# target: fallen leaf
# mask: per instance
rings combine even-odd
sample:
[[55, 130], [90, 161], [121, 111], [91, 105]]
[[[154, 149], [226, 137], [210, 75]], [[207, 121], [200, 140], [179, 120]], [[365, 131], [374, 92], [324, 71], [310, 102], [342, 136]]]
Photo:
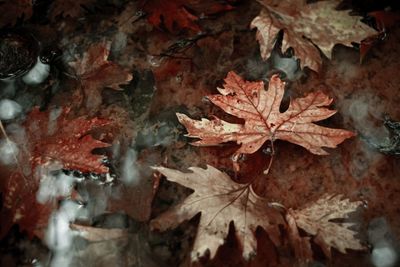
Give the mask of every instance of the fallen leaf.
[[270, 80], [268, 90], [264, 90], [264, 85], [263, 81], [253, 82], [246, 81], [233, 72], [229, 72], [225, 80], [224, 88], [217, 88], [221, 95], [212, 95], [207, 97], [211, 102], [230, 114], [245, 120], [244, 124], [229, 123], [214, 116], [212, 120], [204, 119], [194, 120], [183, 114], [177, 113], [178, 120], [186, 127], [188, 132], [187, 136], [201, 139], [191, 144], [198, 145], [217, 145], [225, 142], [234, 141], [242, 146], [235, 152], [235, 157], [241, 154], [251, 154], [255, 152], [268, 140], [272, 142], [278, 139], [285, 140], [304, 147], [312, 153], [320, 155], [328, 154], [322, 147], [334, 148], [346, 139], [355, 136], [352, 132], [340, 129], [333, 129], [317, 125], [313, 123], [330, 117], [337, 112], [327, 108], [333, 100], [321, 92], [311, 93], [304, 97], [292, 100], [286, 112], [280, 113], [280, 107], [284, 92], [285, 83], [281, 81], [277, 75], [272, 76]]
[[[34, 108], [28, 115], [23, 125], [26, 137], [20, 145], [20, 152], [18, 156], [18, 162], [27, 162], [28, 166], [21, 165], [9, 176], [4, 193], [4, 202], [1, 213], [7, 215], [8, 220], [1, 220], [1, 226], [0, 237], [4, 236], [14, 223], [18, 223], [22, 232], [26, 230], [30, 237], [37, 236], [41, 237], [43, 230], [46, 226], [51, 212], [57, 205], [55, 201], [42, 204], [37, 202], [36, 195], [43, 170], [39, 171], [38, 167], [44, 168], [48, 172], [64, 169], [78, 170], [82, 172], [107, 173], [109, 168], [103, 165], [104, 155], [92, 155], [92, 150], [96, 148], [108, 147], [110, 145], [95, 139], [89, 135], [90, 131], [110, 124], [110, 120], [95, 118], [89, 119], [82, 117], [71, 119], [66, 119], [70, 109], [66, 108], [50, 112], [41, 112], [38, 108]], [[51, 163], [57, 163], [58, 167], [54, 169]]]
[[120, 89], [119, 85], [127, 84], [132, 80], [132, 76], [128, 70], [115, 63], [108, 61], [108, 57], [110, 52], [110, 43], [101, 42], [103, 43], [94, 44], [86, 51], [81, 59], [72, 63], [71, 64], [80, 80], [80, 86], [86, 98], [85, 102], [86, 106], [89, 110], [94, 110], [102, 103], [101, 92], [104, 88], [108, 87], [116, 90]]
[[209, 15], [218, 13], [222, 11], [231, 10], [232, 6], [227, 3], [218, 3], [218, 1], [212, 0], [203, 1], [197, 0], [171, 0], [167, 1], [161, 0], [142, 0], [143, 9], [148, 15], [147, 20], [148, 18], [149, 23], [157, 27], [164, 26], [169, 32], [176, 32], [183, 29], [195, 32], [199, 32], [201, 31], [200, 27], [195, 22], [200, 19], [198, 15]]
[[32, 6], [32, 1], [30, 0], [19, 0], [11, 1], [7, 0], [5, 1], [0, 1], [0, 9], [3, 10], [3, 11], [0, 17], [0, 27], [7, 26], [14, 26], [18, 19], [22, 18], [25, 20], [30, 19], [33, 13]]
[[82, 7], [87, 6], [92, 4], [96, 1], [92, 0], [55, 0], [52, 4], [50, 10], [50, 16], [52, 20], [59, 16], [75, 18], [77, 18], [81, 16], [85, 9]]
[[178, 226], [182, 221], [192, 219], [196, 214], [201, 213], [200, 221], [192, 252], [193, 260], [205, 255], [208, 250], [210, 254], [210, 259], [214, 257], [218, 248], [223, 244], [228, 235], [230, 222], [234, 222], [237, 237], [243, 249], [243, 254], [246, 259], [256, 253], [257, 241], [255, 237], [255, 231], [258, 226], [262, 227], [268, 234], [275, 245], [279, 244], [279, 231], [277, 225], [282, 223], [282, 217], [277, 211], [269, 207], [266, 200], [257, 196], [253, 191], [249, 185], [234, 183], [229, 176], [215, 168], [208, 165], [206, 169], [194, 167], [188, 168], [192, 172], [186, 173], [171, 169], [162, 167], [156, 167], [152, 168], [163, 174], [170, 181], [175, 182], [195, 191], [181, 203], [172, 208], [155, 219], [151, 221], [151, 228], [163, 231]]
[[[322, 249], [325, 255], [329, 258], [331, 258], [331, 247], [335, 248], [342, 253], [346, 253], [346, 249], [360, 250], [364, 250], [365, 248], [355, 236], [356, 232], [350, 229], [348, 229], [355, 224], [347, 222], [340, 223], [332, 222], [332, 220], [343, 219], [347, 219], [349, 214], [355, 211], [358, 207], [362, 205], [361, 201], [350, 202], [349, 198], [341, 200], [342, 196], [338, 195], [334, 196], [330, 195], [326, 195], [310, 205], [300, 210], [288, 210], [287, 218], [289, 221], [294, 220], [295, 224], [309, 234], [315, 236], [314, 240]], [[293, 222], [291, 228], [294, 229]], [[301, 250], [304, 248], [299, 248], [297, 249]]]
[[28, 135], [29, 141], [33, 145], [31, 153], [31, 161], [34, 166], [43, 165], [50, 161], [57, 161], [63, 164], [65, 169], [78, 170], [82, 172], [107, 173], [109, 169], [103, 163], [104, 155], [95, 155], [91, 153], [92, 149], [107, 147], [110, 145], [95, 139], [88, 133], [96, 128], [102, 127], [110, 124], [110, 120], [97, 118], [88, 119], [85, 117], [79, 117], [71, 120], [67, 118], [69, 112], [69, 108], [61, 109], [57, 112], [50, 113], [46, 112], [41, 112], [37, 107], [31, 111], [27, 118], [27, 124], [25, 127]]
[[282, 43], [282, 50], [285, 51], [290, 47], [294, 49], [296, 57], [301, 59], [301, 67], [307, 66], [318, 73], [322, 65], [322, 61], [319, 50], [315, 46], [319, 48], [326, 57], [331, 58], [332, 49], [335, 44], [342, 44], [347, 46], [351, 46], [353, 42], [360, 42], [364, 39], [377, 33], [377, 32], [360, 21], [360, 17], [354, 16], [350, 16], [347, 11], [334, 10], [338, 2], [335, 0], [323, 1], [319, 1], [309, 4], [304, 0], [296, 0], [294, 1], [258, 0], [265, 7], [257, 17], [251, 22], [251, 28], [257, 28], [257, 39], [260, 44], [261, 55], [265, 60], [270, 56], [276, 40], [277, 33], [282, 29], [284, 33]]

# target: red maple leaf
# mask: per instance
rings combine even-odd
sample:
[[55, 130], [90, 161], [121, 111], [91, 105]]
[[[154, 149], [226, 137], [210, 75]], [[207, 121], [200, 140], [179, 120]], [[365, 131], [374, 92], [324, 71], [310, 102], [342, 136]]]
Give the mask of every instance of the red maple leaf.
[[184, 29], [185, 30], [189, 30], [195, 32], [200, 32], [200, 28], [196, 23], [200, 14], [205, 15], [210, 15], [232, 9], [232, 6], [223, 1], [207, 0], [208, 1], [192, 0], [188, 1], [184, 0], [171, 0], [167, 1], [163, 0], [148, 0], [146, 1], [142, 1], [143, 9], [148, 15], [148, 22], [157, 27], [164, 26], [168, 31], [173, 32]]
[[281, 102], [284, 94], [285, 83], [276, 75], [272, 76], [269, 83], [268, 90], [264, 90], [264, 82], [247, 82], [234, 72], [228, 72], [223, 88], [218, 88], [220, 94], [208, 96], [209, 100], [229, 114], [245, 120], [244, 124], [229, 123], [214, 116], [212, 120], [205, 119], [199, 120], [194, 120], [183, 114], [177, 113], [178, 119], [186, 128], [188, 132], [187, 136], [200, 139], [192, 144], [197, 145], [215, 145], [232, 141], [242, 145], [235, 154], [251, 154], [255, 152], [268, 140], [272, 142], [278, 139], [287, 141], [304, 147], [312, 153], [319, 155], [325, 155], [329, 153], [323, 147], [334, 148], [348, 138], [355, 136], [352, 132], [340, 129], [336, 129], [320, 126], [314, 123], [333, 116], [337, 111], [326, 108], [334, 101], [322, 92], [311, 93], [302, 98], [292, 99], [288, 108], [284, 113], [280, 111]]
[[93, 149], [106, 147], [110, 145], [95, 139], [88, 133], [95, 129], [110, 124], [109, 120], [96, 118], [88, 119], [84, 117], [80, 117], [73, 119], [66, 119], [70, 109], [66, 108], [48, 112], [42, 112], [37, 107], [28, 114], [24, 126], [26, 137], [25, 143], [20, 145], [21, 149], [18, 158], [18, 168], [8, 179], [3, 193], [4, 201], [1, 213], [3, 218], [0, 227], [0, 237], [7, 233], [10, 228], [14, 223], [18, 223], [22, 231], [26, 231], [31, 238], [35, 235], [40, 237], [43, 229], [47, 224], [50, 213], [56, 205], [56, 201], [42, 204], [36, 201], [36, 193], [38, 189], [41, 176], [39, 166], [45, 169], [52, 163], [57, 163], [60, 168], [78, 170], [83, 172], [108, 173], [108, 168], [101, 163], [105, 156], [91, 154]]

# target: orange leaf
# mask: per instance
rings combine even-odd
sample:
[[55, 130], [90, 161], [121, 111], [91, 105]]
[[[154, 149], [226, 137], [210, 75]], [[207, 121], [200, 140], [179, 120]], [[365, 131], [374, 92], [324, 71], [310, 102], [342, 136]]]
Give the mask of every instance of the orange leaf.
[[245, 120], [244, 124], [230, 123], [215, 117], [211, 120], [203, 119], [199, 121], [191, 119], [186, 115], [177, 113], [179, 121], [186, 127], [188, 132], [187, 136], [200, 139], [192, 144], [197, 145], [215, 145], [226, 142], [233, 141], [241, 145], [239, 149], [235, 154], [250, 154], [255, 152], [268, 140], [272, 142], [278, 139], [285, 140], [304, 147], [312, 153], [320, 155], [328, 154], [322, 147], [334, 148], [346, 139], [355, 136], [352, 132], [340, 129], [333, 129], [317, 125], [313, 123], [330, 117], [337, 112], [327, 108], [333, 100], [321, 92], [311, 93], [304, 97], [291, 100], [289, 107], [285, 112], [280, 113], [280, 107], [284, 92], [285, 83], [281, 81], [277, 75], [272, 76], [267, 92], [264, 88], [264, 82], [248, 82], [233, 72], [229, 72], [225, 81], [224, 88], [218, 88], [220, 95], [212, 95], [207, 97], [211, 102], [230, 114]]

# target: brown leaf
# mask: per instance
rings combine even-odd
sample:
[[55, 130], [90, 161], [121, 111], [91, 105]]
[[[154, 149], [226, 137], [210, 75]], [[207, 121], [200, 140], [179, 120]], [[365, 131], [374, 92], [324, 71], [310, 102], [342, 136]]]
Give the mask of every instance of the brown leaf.
[[93, 44], [84, 54], [81, 60], [71, 63], [75, 70], [77, 75], [80, 79], [80, 84], [86, 98], [86, 107], [91, 110], [95, 109], [102, 103], [101, 90], [107, 87], [111, 88], [115, 90], [119, 90], [121, 84], [128, 84], [132, 79], [130, 72], [118, 64], [108, 61], [108, 57], [110, 52], [110, 43], [106, 43]]
[[233, 182], [229, 176], [215, 168], [208, 165], [206, 169], [194, 167], [190, 167], [191, 172], [185, 173], [172, 169], [161, 167], [153, 168], [166, 176], [167, 180], [174, 182], [194, 190], [192, 194], [181, 203], [161, 215], [157, 218], [151, 221], [151, 226], [156, 229], [164, 230], [175, 227], [184, 220], [189, 220], [197, 214], [201, 213], [200, 221], [196, 237], [193, 248], [193, 257], [196, 258], [203, 256], [209, 249], [211, 259], [213, 258], [219, 246], [223, 244], [229, 230], [229, 224], [233, 221], [236, 231], [237, 237], [243, 249], [243, 255], [247, 258], [256, 252], [257, 241], [254, 234], [257, 227], [260, 226], [269, 234], [270, 238], [276, 245], [279, 244], [279, 231], [276, 225], [282, 223], [282, 217], [277, 211], [269, 207], [266, 200], [257, 196], [253, 191], [250, 186]]
[[338, 249], [341, 253], [346, 253], [346, 249], [360, 250], [364, 250], [365, 248], [355, 236], [356, 232], [348, 229], [355, 224], [346, 222], [342, 223], [337, 223], [330, 221], [336, 219], [347, 219], [349, 214], [355, 211], [363, 203], [360, 201], [350, 202], [349, 199], [341, 200], [342, 196], [338, 195], [334, 196], [330, 195], [326, 195], [310, 205], [309, 206], [299, 210], [295, 210], [289, 209], [287, 218], [294, 220], [296, 225], [311, 235], [315, 236], [314, 241], [319, 245], [320, 245], [325, 255], [330, 258], [331, 256], [331, 247]]
[[324, 155], [328, 154], [322, 147], [334, 148], [346, 139], [355, 135], [351, 132], [339, 129], [333, 129], [317, 125], [313, 123], [330, 117], [337, 112], [326, 108], [333, 100], [321, 92], [311, 93], [304, 97], [291, 100], [289, 107], [284, 113], [279, 111], [284, 92], [285, 83], [281, 81], [276, 74], [270, 80], [268, 90], [264, 90], [264, 82], [249, 82], [244, 80], [234, 72], [230, 72], [225, 80], [224, 88], [217, 88], [221, 94], [208, 96], [208, 100], [230, 114], [246, 120], [244, 124], [230, 123], [215, 117], [211, 120], [203, 119], [199, 121], [190, 119], [187, 115], [177, 113], [178, 119], [186, 128], [188, 132], [187, 136], [200, 139], [192, 144], [197, 145], [215, 145], [226, 142], [233, 141], [242, 145], [235, 155], [255, 153], [267, 140], [272, 142], [278, 139], [285, 140], [302, 146], [314, 154]]
[[92, 0], [54, 0], [51, 6], [50, 13], [51, 20], [52, 19], [53, 20], [58, 16], [77, 18], [82, 15], [82, 14], [84, 10], [83, 6], [87, 6], [90, 5], [96, 1]]
[[13, 25], [16, 23], [19, 18], [23, 17], [24, 20], [31, 18], [33, 12], [32, 7], [32, 1], [30, 0], [16, 0], [12, 1], [8, 0], [4, 0], [6, 1], [0, 1], [0, 8], [3, 12], [1, 13], [0, 20], [0, 27]]
[[320, 1], [310, 4], [303, 0], [288, 1], [288, 0], [279, 1], [273, 0], [258, 0], [265, 7], [260, 14], [251, 22], [251, 28], [258, 28], [257, 39], [260, 44], [261, 55], [265, 60], [269, 57], [276, 41], [276, 35], [282, 29], [284, 33], [282, 44], [282, 50], [285, 51], [290, 47], [294, 49], [296, 57], [300, 58], [302, 67], [307, 66], [313, 70], [318, 72], [322, 64], [322, 60], [319, 51], [314, 45], [316, 45], [326, 57], [331, 58], [331, 53], [334, 45], [340, 43], [344, 45], [351, 46], [352, 42], [360, 42], [364, 39], [377, 33], [375, 30], [360, 22], [360, 17], [354, 16], [350, 16], [347, 11], [339, 11], [334, 9], [338, 3], [336, 0]]

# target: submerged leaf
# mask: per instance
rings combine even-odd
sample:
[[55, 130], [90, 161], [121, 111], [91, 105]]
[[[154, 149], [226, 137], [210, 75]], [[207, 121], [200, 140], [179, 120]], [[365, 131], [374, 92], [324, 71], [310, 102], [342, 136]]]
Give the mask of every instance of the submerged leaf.
[[362, 23], [359, 17], [349, 15], [347, 11], [340, 11], [335, 9], [338, 2], [334, 0], [324, 1], [318, 1], [314, 3], [307, 4], [305, 0], [297, 0], [293, 1], [285, 0], [280, 1], [272, 0], [258, 0], [265, 7], [257, 17], [251, 22], [251, 28], [258, 28], [257, 39], [260, 44], [260, 50], [263, 58], [267, 59], [270, 55], [275, 43], [277, 34], [282, 29], [284, 33], [282, 43], [282, 48], [285, 52], [290, 46], [294, 49], [296, 57], [300, 58], [302, 67], [307, 66], [313, 70], [318, 72], [322, 64], [322, 60], [319, 52], [315, 45], [320, 49], [325, 56], [331, 58], [332, 49], [336, 43], [351, 46], [352, 42], [360, 42], [364, 39], [377, 33], [375, 30]]
[[269, 235], [271, 240], [276, 244], [279, 244], [279, 232], [277, 225], [283, 223], [281, 215], [276, 210], [269, 207], [266, 200], [257, 196], [253, 191], [250, 186], [233, 182], [229, 176], [215, 168], [208, 165], [206, 169], [191, 167], [189, 173], [184, 173], [177, 170], [161, 167], [152, 168], [166, 176], [167, 180], [175, 182], [195, 191], [181, 203], [162, 214], [157, 218], [151, 221], [151, 226], [156, 229], [165, 230], [176, 227], [180, 222], [193, 218], [196, 214], [201, 213], [200, 221], [196, 237], [193, 248], [193, 258], [196, 259], [204, 255], [208, 249], [211, 259], [215, 256], [217, 250], [224, 242], [228, 234], [230, 222], [233, 222], [236, 232], [237, 237], [243, 249], [243, 254], [246, 259], [256, 253], [257, 241], [255, 237], [255, 231], [258, 226], [262, 227]]
[[[335, 248], [341, 252], [346, 254], [346, 249], [360, 250], [364, 250], [365, 248], [355, 236], [356, 232], [348, 229], [355, 224], [346, 222], [340, 223], [333, 222], [332, 220], [339, 219], [347, 219], [350, 213], [354, 212], [363, 203], [360, 201], [350, 202], [349, 199], [341, 200], [342, 196], [340, 195], [334, 196], [330, 195], [326, 195], [310, 205], [309, 206], [299, 210], [288, 209], [287, 219], [290, 221], [294, 220], [295, 224], [309, 234], [315, 236], [314, 240], [322, 249], [325, 255], [330, 258], [331, 256], [331, 247]], [[301, 250], [304, 248], [296, 248]], [[297, 245], [304, 245], [300, 243]]]
[[333, 100], [321, 92], [311, 93], [304, 97], [291, 100], [289, 107], [285, 112], [280, 113], [280, 107], [284, 92], [285, 83], [281, 81], [276, 74], [270, 80], [268, 90], [264, 90], [264, 82], [249, 82], [244, 80], [234, 72], [230, 72], [225, 80], [224, 88], [218, 88], [220, 95], [212, 95], [207, 97], [211, 102], [230, 114], [245, 120], [244, 124], [230, 123], [215, 117], [211, 120], [203, 119], [201, 121], [193, 120], [183, 114], [177, 113], [179, 121], [187, 128], [189, 137], [201, 139], [192, 144], [197, 145], [215, 145], [226, 142], [233, 141], [242, 145], [236, 154], [250, 154], [255, 152], [268, 140], [272, 142], [278, 139], [285, 140], [304, 147], [312, 153], [320, 155], [328, 154], [322, 147], [334, 148], [346, 139], [355, 136], [352, 132], [340, 129], [332, 129], [312, 123], [331, 117], [337, 111], [326, 108]]

